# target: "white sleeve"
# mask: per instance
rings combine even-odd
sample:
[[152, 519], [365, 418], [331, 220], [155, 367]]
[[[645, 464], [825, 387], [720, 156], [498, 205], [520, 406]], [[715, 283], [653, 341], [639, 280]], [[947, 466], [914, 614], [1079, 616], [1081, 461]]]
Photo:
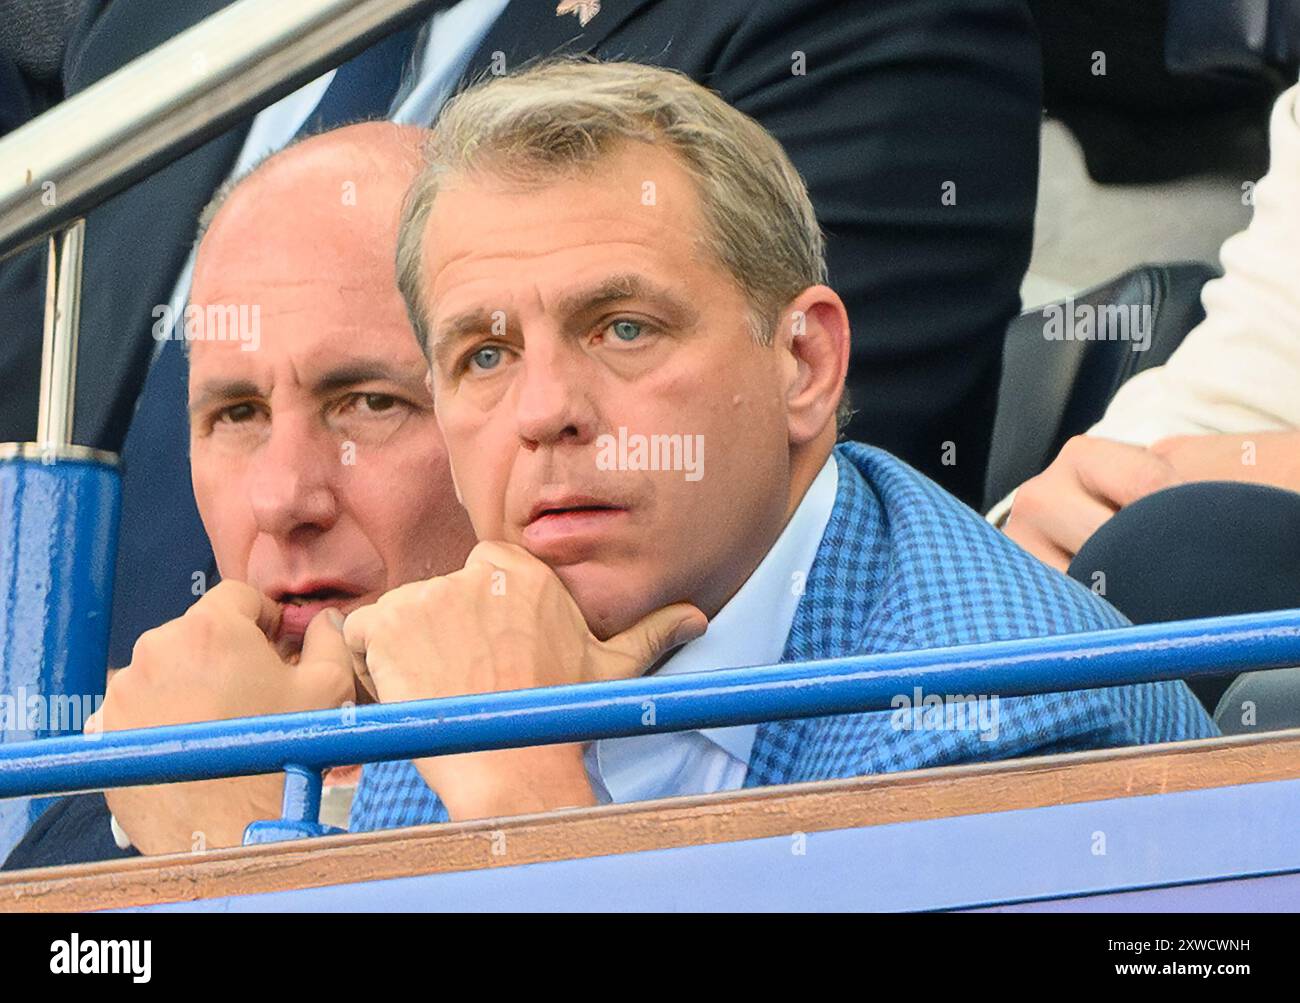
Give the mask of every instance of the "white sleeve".
[[1207, 318], [1185, 338], [1166, 364], [1136, 375], [1120, 389], [1101, 420], [1088, 434], [1144, 446], [1170, 435], [1283, 430], [1300, 426], [1300, 117], [1300, 85], [1286, 91], [1275, 105], [1270, 122], [1271, 170], [1254, 188], [1255, 213], [1248, 228], [1225, 241], [1221, 254], [1225, 275], [1206, 284], [1202, 296]]

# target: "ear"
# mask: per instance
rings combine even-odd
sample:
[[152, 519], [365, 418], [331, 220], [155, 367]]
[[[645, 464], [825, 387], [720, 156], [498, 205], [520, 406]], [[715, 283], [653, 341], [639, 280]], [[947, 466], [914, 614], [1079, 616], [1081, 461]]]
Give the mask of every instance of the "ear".
[[838, 294], [824, 284], [807, 288], [788, 304], [778, 319], [776, 337], [779, 351], [788, 353], [785, 388], [789, 437], [793, 445], [804, 445], [835, 426], [838, 406], [843, 395], [849, 358], [850, 332], [846, 309]]

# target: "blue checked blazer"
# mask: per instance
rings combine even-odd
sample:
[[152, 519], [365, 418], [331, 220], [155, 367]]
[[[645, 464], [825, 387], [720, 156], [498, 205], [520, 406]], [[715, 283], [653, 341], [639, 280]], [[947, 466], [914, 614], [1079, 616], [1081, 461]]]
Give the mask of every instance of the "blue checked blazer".
[[[839, 478], [835, 504], [797, 609], [782, 660], [792, 661], [928, 648], [1103, 629], [1128, 623], [1118, 612], [1076, 582], [1038, 562], [938, 486], [883, 450], [848, 442], [836, 448]], [[997, 738], [989, 742], [977, 729], [898, 729], [893, 710], [762, 724], [756, 732], [745, 787], [848, 777], [994, 759], [1215, 736], [1216, 727], [1182, 681], [1008, 698], [999, 701]], [[448, 820], [446, 811], [410, 761], [367, 765], [352, 808], [351, 829], [361, 831]]]

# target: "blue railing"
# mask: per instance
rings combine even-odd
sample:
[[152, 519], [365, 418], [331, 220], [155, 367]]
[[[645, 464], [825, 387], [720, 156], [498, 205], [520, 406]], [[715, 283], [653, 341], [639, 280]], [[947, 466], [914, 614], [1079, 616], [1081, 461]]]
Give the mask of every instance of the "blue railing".
[[274, 838], [315, 833], [322, 770], [333, 766], [887, 709], [900, 693], [1008, 697], [1300, 665], [1300, 609], [992, 643], [518, 691], [171, 726], [0, 745], [0, 798], [286, 772], [285, 820], [270, 825]]

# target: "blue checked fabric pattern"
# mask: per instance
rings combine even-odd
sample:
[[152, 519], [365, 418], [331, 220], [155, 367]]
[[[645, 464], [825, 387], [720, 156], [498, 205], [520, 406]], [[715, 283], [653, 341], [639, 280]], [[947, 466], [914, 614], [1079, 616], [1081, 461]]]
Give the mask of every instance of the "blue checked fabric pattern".
[[[1076, 582], [1041, 564], [932, 482], [883, 450], [848, 442], [835, 449], [840, 479], [835, 505], [800, 602], [782, 660], [789, 661], [929, 648], [1104, 629], [1128, 624], [1118, 612]], [[1209, 737], [1219, 732], [1182, 681], [1000, 699], [995, 740], [987, 741], [978, 730], [898, 729], [890, 711], [768, 723], [757, 730], [745, 787], [839, 778], [1051, 753]], [[352, 809], [352, 832], [447, 821], [445, 809], [409, 761], [366, 765]]]

